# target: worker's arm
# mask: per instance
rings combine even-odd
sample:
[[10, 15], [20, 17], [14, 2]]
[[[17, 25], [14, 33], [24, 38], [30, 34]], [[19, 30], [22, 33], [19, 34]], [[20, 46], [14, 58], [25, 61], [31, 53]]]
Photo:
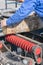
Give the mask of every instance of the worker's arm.
[[28, 16], [26, 15], [29, 15], [34, 9], [36, 4], [36, 0], [25, 0], [21, 6], [16, 12], [17, 13], [13, 13], [15, 14], [11, 16], [6, 22], [7, 26], [14, 24], [16, 24], [20, 22], [22, 20]]
[[36, 4], [36, 0], [25, 0], [21, 6], [16, 12], [17, 13], [15, 13], [11, 16], [9, 17], [5, 24], [6, 25], [8, 26], [13, 24], [17, 24], [18, 23], [29, 15], [34, 9]]

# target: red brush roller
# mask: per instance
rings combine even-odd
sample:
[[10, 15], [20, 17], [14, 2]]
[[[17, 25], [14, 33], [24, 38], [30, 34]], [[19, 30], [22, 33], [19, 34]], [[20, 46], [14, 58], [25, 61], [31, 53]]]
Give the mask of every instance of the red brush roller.
[[28, 51], [29, 52], [33, 51], [32, 50], [32, 46], [33, 47], [37, 45], [33, 43], [24, 39], [17, 36], [11, 35], [12, 36], [7, 36], [6, 39], [7, 41], [13, 44], [22, 48], [23, 49]]

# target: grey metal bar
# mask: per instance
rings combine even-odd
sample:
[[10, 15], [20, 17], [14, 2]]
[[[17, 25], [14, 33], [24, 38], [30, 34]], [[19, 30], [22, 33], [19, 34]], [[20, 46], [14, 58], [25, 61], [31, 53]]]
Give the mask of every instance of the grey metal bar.
[[18, 36], [28, 40], [39, 45], [43, 44], [35, 40], [29, 38], [20, 34], [15, 34]]

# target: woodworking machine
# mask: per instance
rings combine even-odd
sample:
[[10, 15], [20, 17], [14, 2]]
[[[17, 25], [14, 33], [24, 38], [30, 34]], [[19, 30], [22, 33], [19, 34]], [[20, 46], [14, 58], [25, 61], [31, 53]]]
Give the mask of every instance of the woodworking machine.
[[[43, 43], [43, 40], [42, 40], [43, 39], [43, 36], [42, 36], [43, 34], [41, 33], [38, 36], [37, 33], [35, 34], [34, 31], [31, 31], [31, 32], [22, 32], [22, 33], [18, 33], [18, 34], [8, 34], [8, 35], [5, 35], [2, 33], [2, 29], [0, 24], [0, 32], [1, 34], [0, 34], [0, 65], [18, 65], [19, 64], [19, 65], [41, 65], [42, 64], [42, 47], [41, 47], [41, 44]], [[3, 50], [3, 47], [6, 48], [4, 50], [6, 49], [6, 51], [2, 51]], [[10, 48], [8, 48], [7, 44], [10, 45]], [[3, 17], [0, 17], [0, 20], [3, 19]], [[0, 23], [1, 24], [1, 23]], [[42, 29], [43, 30], [43, 29]], [[37, 31], [37, 30], [36, 31]]]

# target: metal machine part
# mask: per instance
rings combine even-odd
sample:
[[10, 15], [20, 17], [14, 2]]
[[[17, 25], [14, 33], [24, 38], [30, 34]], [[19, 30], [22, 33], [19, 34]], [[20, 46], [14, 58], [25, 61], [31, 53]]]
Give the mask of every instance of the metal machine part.
[[[30, 65], [30, 62], [32, 62], [32, 65], [35, 65], [35, 61], [31, 58], [21, 60], [16, 56], [15, 56], [8, 52], [3, 52], [5, 53], [0, 52], [0, 56], [1, 60], [0, 59], [0, 64], [5, 65], [19, 65], [17, 64], [22, 65]], [[24, 61], [25, 61], [25, 62], [24, 63]]]
[[[24, 47], [25, 55], [24, 56], [21, 56], [22, 54], [21, 54], [22, 53], [22, 48], [21, 47], [19, 48], [18, 46], [17, 51], [16, 51], [16, 55], [14, 51], [13, 52], [11, 51], [6, 47], [7, 50], [8, 50], [8, 52], [7, 51], [2, 53], [0, 52], [0, 59], [1, 60], [0, 63], [4, 64], [4, 65], [8, 64], [8, 65], [11, 65], [12, 64], [12, 65], [17, 65], [20, 64], [20, 65], [35, 65], [35, 63], [37, 63], [37, 59], [39, 63], [38, 64], [40, 64], [41, 59], [40, 61], [41, 57], [40, 54], [41, 54], [40, 49], [39, 49], [40, 47], [37, 47], [35, 48], [34, 47], [32, 49], [34, 54], [35, 53], [35, 56], [34, 57], [35, 57], [35, 59], [31, 57], [31, 55], [30, 56], [27, 56], [27, 53], [29, 54], [30, 51], [28, 50], [28, 51], [25, 51], [25, 48]], [[5, 46], [4, 41], [2, 40], [3, 43], [2, 43]], [[18, 44], [23, 42], [18, 42]], [[37, 51], [39, 52], [37, 53]], [[17, 43], [17, 40], [16, 40]], [[37, 46], [37, 45], [35, 44]], [[22, 59], [22, 58], [24, 58]], [[36, 59], [36, 61], [35, 60]], [[5, 61], [7, 61], [5, 62]], [[10, 35], [11, 36], [11, 35]], [[13, 38], [14, 38], [14, 37]], [[20, 39], [19, 39], [20, 40]], [[14, 41], [13, 41], [14, 42]], [[24, 44], [24, 43], [23, 43]], [[25, 43], [26, 44], [26, 43]], [[30, 43], [31, 44], [31, 43]], [[26, 45], [25, 46], [26, 46]], [[6, 60], [7, 59], [7, 60]], [[12, 63], [11, 63], [12, 62]], [[32, 63], [32, 64], [31, 64]]]
[[5, 39], [9, 42], [25, 50], [29, 52], [29, 53], [33, 53], [35, 58], [35, 60], [37, 64], [41, 64], [42, 60], [42, 56], [41, 53], [42, 55], [42, 50], [40, 46], [37, 45], [32, 42], [26, 40], [18, 36], [14, 35], [9, 35], [11, 36], [7, 36]]
[[[42, 57], [41, 57], [41, 47], [38, 45], [33, 43], [34, 43], [27, 40], [28, 40], [15, 35], [8, 35], [8, 36], [6, 36], [5, 40], [7, 40], [6, 42], [8, 41], [11, 42], [12, 44], [16, 44], [18, 46], [19, 45], [19, 47], [18, 47], [16, 52], [17, 54], [13, 54], [12, 51], [9, 50], [7, 47], [8, 52], [0, 53], [0, 55], [1, 56], [0, 59], [1, 60], [0, 63], [4, 64], [3, 63], [6, 63], [4, 65], [8, 63], [8, 64], [14, 61], [14, 64], [12, 63], [13, 65], [17, 65], [20, 64], [20, 65], [25, 65], [26, 64], [26, 65], [31, 65], [32, 62], [32, 65], [35, 65], [36, 62], [37, 64], [41, 64], [41, 61], [42, 61]], [[24, 57], [23, 56], [21, 56], [22, 54], [21, 55], [22, 51], [24, 49], [25, 53]], [[28, 55], [29, 53], [34, 53], [34, 58], [33, 57], [31, 57], [31, 55], [30, 56]], [[20, 60], [19, 63], [17, 61]], [[7, 58], [6, 58], [6, 55], [7, 55]], [[28, 61], [29, 61], [29, 64], [28, 64]], [[14, 36], [16, 37], [14, 38]], [[6, 59], [8, 59], [7, 61]], [[31, 58], [31, 59], [28, 58]], [[14, 39], [16, 39], [14, 40]], [[26, 42], [28, 42], [26, 43]], [[30, 44], [32, 44], [30, 45]], [[22, 46], [20, 47], [20, 46]], [[28, 47], [28, 46], [30, 46]], [[22, 58], [24, 58], [22, 59]], [[16, 59], [14, 60], [14, 59]], [[32, 59], [32, 61], [31, 60]], [[15, 63], [16, 62], [16, 64]], [[18, 39], [17, 39], [18, 38]], [[20, 39], [19, 39], [20, 38]], [[3, 41], [2, 41], [3, 42]], [[21, 42], [22, 41], [22, 42]], [[2, 43], [3, 44], [3, 43]], [[4, 45], [5, 46], [5, 45]], [[13, 51], [14, 51], [14, 50]], [[27, 53], [28, 53], [28, 54]], [[5, 60], [4, 59], [5, 59]], [[11, 61], [10, 61], [11, 60]], [[5, 62], [6, 61], [6, 62]]]
[[[5, 52], [1, 52], [1, 49], [0, 52], [0, 65], [19, 65], [17, 64], [22, 65], [26, 65], [24, 64], [29, 65], [30, 65], [32, 61], [32, 65], [35, 65], [35, 63], [34, 59], [30, 58], [31, 57], [25, 58], [25, 55], [24, 57], [20, 56], [22, 57], [18, 56], [21, 55], [22, 49], [18, 48], [16, 53], [16, 55], [14, 51], [12, 54], [12, 51], [8, 49], [9, 48], [5, 46], [7, 45], [5, 45], [3, 39], [2, 42], [1, 42], [8, 51]], [[24, 62], [25, 60], [26, 62], [27, 63]], [[20, 59], [23, 58], [25, 59]], [[19, 54], [18, 55], [18, 53], [19, 53]], [[14, 56], [14, 54], [15, 54], [15, 55]], [[5, 61], [6, 61], [6, 62], [5, 63]]]

